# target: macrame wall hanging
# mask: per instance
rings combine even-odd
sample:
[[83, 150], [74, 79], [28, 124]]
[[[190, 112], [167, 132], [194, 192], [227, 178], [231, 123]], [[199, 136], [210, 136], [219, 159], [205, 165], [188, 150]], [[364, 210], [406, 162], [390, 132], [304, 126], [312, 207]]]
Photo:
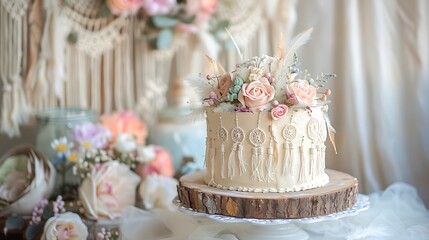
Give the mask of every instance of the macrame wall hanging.
[[19, 125], [27, 122], [31, 111], [30, 107], [28, 104], [23, 86], [24, 76], [26, 72], [27, 62], [28, 34], [28, 14], [32, 1], [28, 0], [0, 0], [0, 76], [2, 83], [2, 87], [3, 93], [1, 111], [1, 131], [7, 133], [10, 137], [19, 135]]
[[64, 6], [56, 23], [57, 31], [61, 28], [68, 27], [64, 56], [65, 78], [67, 80], [64, 89], [65, 97], [61, 98], [61, 87], [58, 87], [57, 97], [60, 101], [60, 106], [77, 106], [94, 109], [104, 113], [109, 113], [114, 110], [130, 109], [135, 105], [135, 91], [132, 61], [132, 46], [133, 34], [132, 21], [130, 17], [123, 16], [117, 17], [111, 16], [103, 17], [99, 15], [101, 4], [98, 0], [90, 1], [76, 1]]
[[131, 17], [100, 16], [100, 10], [103, 4], [98, 0], [83, 0], [71, 1], [45, 0], [46, 21], [41, 44], [41, 51], [36, 75], [32, 83], [28, 85], [29, 95], [35, 111], [41, 110], [50, 107], [75, 107], [90, 108], [100, 113], [108, 113], [114, 110], [128, 109], [134, 106], [135, 98], [135, 91], [132, 61], [132, 21]]

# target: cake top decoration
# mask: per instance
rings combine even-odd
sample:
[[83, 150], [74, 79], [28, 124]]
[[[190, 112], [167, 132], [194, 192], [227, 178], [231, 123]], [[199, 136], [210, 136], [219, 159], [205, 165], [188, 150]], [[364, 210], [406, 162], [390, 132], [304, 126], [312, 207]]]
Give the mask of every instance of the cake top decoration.
[[327, 80], [335, 76], [334, 74], [321, 74], [313, 78], [308, 74], [307, 70], [301, 71], [299, 68], [298, 58], [296, 54], [296, 50], [308, 41], [312, 32], [312, 27], [296, 36], [291, 42], [290, 47], [286, 50], [283, 39], [280, 40], [277, 50], [274, 56], [257, 56], [245, 61], [238, 63], [232, 72], [226, 72], [222, 66], [213, 59], [207, 56], [211, 69], [210, 73], [205, 78], [201, 77], [196, 85], [199, 91], [203, 96], [205, 106], [212, 106], [216, 112], [230, 111], [241, 112], [257, 112], [270, 111], [274, 120], [280, 119], [287, 112], [289, 108], [309, 108], [325, 104], [331, 91], [324, 86]]

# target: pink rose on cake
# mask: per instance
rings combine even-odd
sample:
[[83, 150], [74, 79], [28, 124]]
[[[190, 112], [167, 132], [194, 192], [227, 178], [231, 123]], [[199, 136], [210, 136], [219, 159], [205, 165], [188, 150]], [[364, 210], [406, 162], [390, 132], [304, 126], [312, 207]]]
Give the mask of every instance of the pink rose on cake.
[[314, 86], [310, 85], [308, 81], [306, 80], [300, 80], [300, 79], [291, 83], [288, 87], [286, 94], [288, 96], [289, 94], [290, 98], [295, 98], [299, 103], [303, 103], [311, 106], [315, 104], [316, 89]]
[[143, 0], [107, 0], [107, 5], [112, 13], [115, 15], [120, 15], [133, 14], [137, 12], [139, 8], [143, 6]]
[[98, 168], [93, 168], [91, 172], [83, 181], [79, 189], [79, 196], [89, 218], [96, 219], [100, 217], [104, 217], [113, 218], [121, 216], [122, 210], [126, 205], [135, 205], [135, 199], [136, 189], [140, 181], [140, 177], [130, 170], [128, 166], [115, 161], [111, 161], [103, 164]]
[[288, 111], [288, 107], [286, 105], [282, 104], [280, 104], [276, 101], [273, 102], [273, 107], [271, 111], [271, 115], [274, 120], [276, 120], [280, 119], [286, 115]]
[[214, 89], [213, 89], [216, 94], [218, 98], [218, 99], [223, 101], [227, 100], [227, 95], [229, 91], [229, 90], [233, 83], [232, 76], [231, 74], [224, 74], [218, 82], [218, 84], [214, 86]]
[[255, 80], [249, 83], [244, 83], [240, 92], [239, 91], [238, 99], [242, 105], [248, 107], [253, 111], [258, 109], [263, 108], [273, 99], [275, 94], [275, 90], [273, 86], [271, 86], [269, 80], [262, 76], [259, 80]]

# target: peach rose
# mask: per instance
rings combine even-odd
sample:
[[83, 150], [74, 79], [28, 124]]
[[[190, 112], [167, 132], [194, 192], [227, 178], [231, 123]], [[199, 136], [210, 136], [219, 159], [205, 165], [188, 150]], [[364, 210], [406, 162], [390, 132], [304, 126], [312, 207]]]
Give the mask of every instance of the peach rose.
[[275, 120], [277, 120], [283, 117], [287, 114], [288, 110], [288, 108], [287, 106], [283, 104], [280, 104], [272, 108], [271, 113], [272, 118]]
[[118, 134], [124, 133], [131, 134], [135, 136], [138, 144], [140, 145], [144, 145], [148, 132], [145, 123], [134, 113], [130, 111], [124, 111], [120, 112], [117, 112], [110, 115], [103, 115], [101, 118], [101, 123], [105, 128], [109, 129], [112, 135], [112, 141], [116, 141]]
[[132, 13], [133, 14], [137, 12], [139, 8], [143, 6], [143, 0], [107, 0], [107, 4], [109, 8], [114, 15], [120, 15]]
[[271, 86], [268, 79], [264, 77], [259, 78], [261, 79], [252, 82], [243, 84], [241, 91], [239, 92], [238, 99], [242, 105], [251, 108], [255, 108], [262, 107], [267, 104], [273, 99], [275, 94], [275, 90], [273, 86]]
[[223, 101], [227, 99], [227, 95], [232, 84], [233, 83], [232, 76], [231, 74], [226, 74], [222, 76], [218, 83], [214, 88], [214, 91], [219, 99], [219, 100], [223, 100]]
[[312, 105], [314, 101], [316, 94], [316, 88], [308, 83], [308, 81], [304, 80], [297, 80], [297, 81], [290, 84], [289, 86], [289, 90], [296, 98], [299, 102], [308, 104]]

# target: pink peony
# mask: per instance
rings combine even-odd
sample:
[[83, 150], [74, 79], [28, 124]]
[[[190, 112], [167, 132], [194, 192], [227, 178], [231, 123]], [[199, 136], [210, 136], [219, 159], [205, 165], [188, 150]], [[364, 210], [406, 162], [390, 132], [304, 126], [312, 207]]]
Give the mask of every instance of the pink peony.
[[272, 118], [275, 120], [276, 120], [280, 119], [286, 115], [288, 111], [288, 107], [287, 106], [283, 104], [280, 104], [272, 108], [271, 113]]
[[140, 163], [137, 167], [136, 171], [141, 177], [142, 178], [149, 175], [154, 173], [159, 175], [171, 177], [174, 176], [174, 168], [172, 158], [170, 154], [160, 146], [149, 146], [152, 147], [155, 153], [155, 157], [150, 161], [147, 163]]
[[313, 105], [315, 99], [316, 93], [316, 88], [308, 83], [308, 81], [304, 80], [298, 80], [296, 81], [291, 83], [288, 88], [288, 94], [290, 94], [294, 96], [300, 103], [304, 103], [306, 104]]
[[262, 77], [258, 80], [252, 81], [253, 82], [243, 84], [241, 91], [239, 92], [238, 99], [242, 105], [253, 109], [265, 106], [270, 101], [274, 98], [275, 90], [273, 86], [271, 86], [267, 78]]
[[113, 140], [116, 141], [117, 135], [122, 133], [126, 133], [131, 134], [135, 136], [138, 144], [144, 146], [147, 135], [147, 129], [145, 124], [140, 119], [140, 118], [130, 111], [124, 111], [122, 112], [118, 112], [111, 115], [105, 115], [101, 117], [101, 122], [103, 126], [107, 128], [111, 131]]
[[144, 2], [144, 9], [148, 15], [152, 16], [159, 15], [164, 15], [169, 13], [176, 5], [176, 0], [143, 0]]
[[107, 5], [111, 11], [114, 15], [118, 15], [133, 14], [137, 12], [139, 8], [141, 8], [143, 4], [143, 0], [107, 0]]

